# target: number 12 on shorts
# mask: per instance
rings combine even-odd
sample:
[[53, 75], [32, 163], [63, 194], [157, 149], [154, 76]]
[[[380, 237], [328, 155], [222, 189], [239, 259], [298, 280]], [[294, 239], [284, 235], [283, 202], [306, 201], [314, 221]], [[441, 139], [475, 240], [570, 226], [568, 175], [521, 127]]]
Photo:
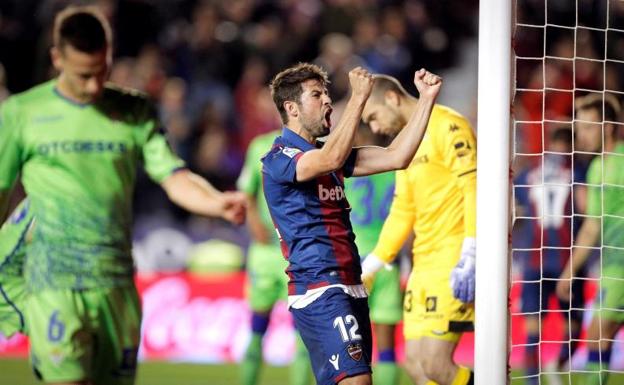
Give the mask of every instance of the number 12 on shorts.
[[[358, 333], [359, 325], [357, 320], [355, 316], [350, 314], [343, 317], [339, 316], [335, 318], [333, 323], [333, 327], [338, 329], [341, 335], [343, 342], [362, 340], [362, 336]], [[348, 331], [346, 325], [351, 325]]]

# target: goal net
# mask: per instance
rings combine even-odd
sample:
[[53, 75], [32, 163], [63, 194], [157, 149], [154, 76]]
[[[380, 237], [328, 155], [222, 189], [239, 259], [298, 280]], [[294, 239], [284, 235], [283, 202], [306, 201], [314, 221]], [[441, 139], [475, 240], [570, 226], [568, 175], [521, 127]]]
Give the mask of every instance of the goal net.
[[[512, 129], [512, 209], [510, 343], [511, 384], [624, 384], [624, 334], [618, 332], [618, 322], [624, 325], [624, 217], [624, 181], [624, 127], [620, 105], [624, 104], [624, 0], [516, 0], [513, 16], [514, 86]], [[571, 255], [577, 261], [569, 265]], [[586, 258], [585, 264], [576, 263]], [[566, 272], [574, 278], [568, 280]]]

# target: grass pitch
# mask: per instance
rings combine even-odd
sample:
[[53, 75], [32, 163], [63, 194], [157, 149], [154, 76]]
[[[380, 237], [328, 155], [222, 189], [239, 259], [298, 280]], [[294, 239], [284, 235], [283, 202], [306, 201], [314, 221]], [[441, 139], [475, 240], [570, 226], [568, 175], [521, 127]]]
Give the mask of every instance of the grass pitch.
[[[187, 364], [163, 362], [141, 362], [139, 366], [136, 385], [235, 385], [240, 383], [240, 371], [238, 365], [219, 365]], [[12, 359], [0, 359], [0, 384], [13, 385], [42, 385], [36, 381], [26, 360]], [[289, 376], [288, 367], [278, 367], [264, 366], [259, 385], [287, 385]], [[410, 385], [409, 379], [403, 375], [400, 385]]]
[[[136, 385], [234, 385], [239, 384], [239, 368], [235, 365], [219, 365], [187, 364], [163, 362], [142, 362], [139, 367]], [[0, 359], [0, 384], [7, 385], [42, 385], [36, 381], [26, 360], [18, 359]], [[276, 367], [264, 366], [259, 385], [288, 385], [288, 367]], [[607, 385], [624, 384], [624, 374], [612, 374]], [[571, 385], [582, 385], [581, 378], [573, 375]], [[402, 373], [400, 385], [409, 385], [410, 383], [406, 375]], [[515, 385], [525, 385], [524, 380], [514, 380], [509, 383]], [[568, 379], [562, 377], [563, 383], [568, 385]], [[541, 384], [548, 384], [548, 380], [543, 378]], [[513, 375], [521, 375], [519, 372]]]

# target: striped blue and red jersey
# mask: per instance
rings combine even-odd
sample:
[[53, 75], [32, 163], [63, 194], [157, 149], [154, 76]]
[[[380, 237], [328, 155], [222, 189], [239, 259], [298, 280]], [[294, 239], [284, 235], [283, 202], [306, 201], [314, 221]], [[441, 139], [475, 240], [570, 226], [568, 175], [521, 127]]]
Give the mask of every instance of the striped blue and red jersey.
[[264, 192], [274, 224], [279, 236], [283, 254], [289, 263], [286, 271], [289, 277], [288, 291], [289, 295], [303, 295], [308, 290], [336, 284], [351, 285], [361, 285], [361, 271], [359, 255], [349, 216], [350, 207], [344, 192], [344, 178], [352, 175], [357, 150], [353, 150], [342, 168], [336, 171], [305, 182], [298, 182], [296, 176], [296, 165], [303, 153], [318, 148], [289, 129], [285, 127], [281, 135], [276, 138], [272, 148], [262, 159]]
[[570, 163], [569, 156], [546, 153], [544, 157], [543, 164], [521, 173], [515, 180], [515, 184], [524, 187], [516, 189], [516, 198], [520, 206], [524, 207], [527, 217], [533, 218], [525, 228], [526, 233], [522, 234], [524, 241], [520, 247], [532, 249], [529, 259], [523, 261], [526, 269], [543, 272], [547, 275], [558, 275], [562, 270], [568, 261], [572, 244], [573, 229], [572, 224], [573, 212], [572, 191], [573, 187], [572, 180], [577, 181], [578, 177], [574, 175]]

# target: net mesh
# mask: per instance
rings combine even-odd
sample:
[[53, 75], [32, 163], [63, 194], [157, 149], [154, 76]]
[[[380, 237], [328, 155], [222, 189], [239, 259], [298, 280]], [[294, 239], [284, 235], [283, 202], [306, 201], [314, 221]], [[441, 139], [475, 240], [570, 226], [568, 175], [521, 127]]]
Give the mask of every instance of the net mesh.
[[[589, 331], [592, 319], [601, 314], [604, 321], [624, 322], [624, 187], [624, 152], [618, 144], [618, 134], [624, 139], [622, 113], [616, 112], [624, 100], [624, 0], [516, 0], [514, 21], [515, 85], [513, 132], [513, 198], [511, 336], [511, 384], [624, 384], [624, 336], [598, 327], [597, 335]], [[610, 365], [599, 365], [608, 358], [601, 356], [597, 366], [588, 364], [588, 347], [598, 338], [604, 347], [610, 342]], [[568, 288], [561, 284], [563, 271], [573, 272], [567, 263], [570, 255], [587, 254], [585, 266], [575, 272]], [[585, 223], [598, 223], [598, 241], [593, 245], [578, 237]], [[559, 300], [556, 294], [558, 284], [573, 299], [568, 302]], [[592, 103], [601, 107], [587, 110], [584, 106]], [[620, 240], [614, 235], [621, 227]]]

